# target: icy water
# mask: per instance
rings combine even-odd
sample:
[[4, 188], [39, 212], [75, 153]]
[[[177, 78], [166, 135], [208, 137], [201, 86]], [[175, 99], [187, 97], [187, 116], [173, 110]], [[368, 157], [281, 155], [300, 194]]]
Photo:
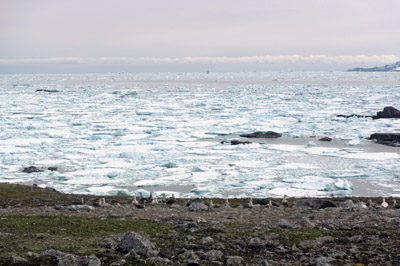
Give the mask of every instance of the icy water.
[[[386, 147], [363, 139], [376, 132], [400, 132], [400, 120], [391, 119], [373, 120], [369, 118], [337, 118], [339, 114], [356, 114], [373, 115], [387, 106], [400, 107], [400, 73], [362, 73], [320, 72], [316, 73], [208, 73], [84, 74], [0, 75], [0, 182], [34, 183], [70, 193], [111, 194], [129, 194], [154, 191], [158, 194], [165, 192], [185, 197], [199, 196], [206, 197], [277, 197], [286, 194], [290, 196], [391, 196], [400, 196], [400, 148]], [[283, 138], [245, 145], [220, 144], [222, 140], [238, 139], [237, 134], [270, 130], [281, 133]], [[23, 167], [57, 167], [57, 171], [23, 173]], [[335, 140], [331, 143], [320, 143], [318, 137], [329, 136]]]

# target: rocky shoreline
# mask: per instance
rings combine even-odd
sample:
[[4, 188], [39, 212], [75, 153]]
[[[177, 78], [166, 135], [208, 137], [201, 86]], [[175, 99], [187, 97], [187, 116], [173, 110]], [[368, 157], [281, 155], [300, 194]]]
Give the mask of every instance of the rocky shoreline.
[[136, 204], [131, 196], [118, 196], [102, 197], [90, 195], [63, 194], [52, 189], [0, 183], [0, 265], [7, 265], [397, 265], [400, 260], [400, 207], [393, 198], [386, 199], [388, 205], [382, 204], [382, 198], [356, 198], [250, 199], [171, 199], [138, 199]]

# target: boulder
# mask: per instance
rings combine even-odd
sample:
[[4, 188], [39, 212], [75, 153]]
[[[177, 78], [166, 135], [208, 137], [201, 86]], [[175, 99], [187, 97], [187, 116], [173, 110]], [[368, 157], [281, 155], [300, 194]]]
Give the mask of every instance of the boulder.
[[282, 136], [282, 134], [278, 133], [272, 131], [262, 132], [257, 131], [257, 132], [246, 134], [241, 134], [240, 137], [251, 138], [277, 138]]
[[243, 258], [240, 256], [227, 256], [225, 259], [225, 265], [227, 265], [238, 266], [243, 264]]
[[189, 205], [188, 210], [191, 211], [208, 211], [209, 209], [209, 207], [205, 204], [201, 202], [193, 202], [193, 203]]
[[125, 254], [132, 252], [137, 254], [142, 257], [146, 258], [151, 257], [155, 257], [157, 256], [159, 252], [155, 244], [145, 237], [137, 233], [132, 231], [133, 232], [129, 232], [125, 233], [120, 242], [115, 249], [119, 252]]
[[116, 249], [117, 246], [121, 241], [123, 237], [123, 234], [119, 234], [117, 235], [112, 235], [108, 236], [102, 240], [101, 244], [99, 245], [103, 248], [112, 249]]
[[210, 261], [221, 261], [223, 257], [223, 253], [221, 251], [217, 250], [210, 250], [202, 255], [202, 259]]
[[396, 143], [400, 143], [400, 133], [374, 133], [373, 135], [372, 133], [368, 139], [372, 140], [376, 140], [378, 142], [387, 142]]
[[299, 227], [298, 225], [290, 223], [290, 222], [283, 218], [282, 218], [278, 220], [277, 225], [278, 226], [281, 228], [287, 228], [294, 229]]

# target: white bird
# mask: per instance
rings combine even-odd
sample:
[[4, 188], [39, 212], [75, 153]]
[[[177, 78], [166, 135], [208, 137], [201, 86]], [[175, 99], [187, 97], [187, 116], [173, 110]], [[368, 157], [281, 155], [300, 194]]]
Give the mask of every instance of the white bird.
[[210, 200], [209, 203], [209, 207], [210, 209], [214, 208], [214, 205], [212, 200]]
[[384, 197], [382, 200], [381, 207], [386, 208], [388, 207], [388, 203], [386, 201]]
[[153, 198], [151, 203], [154, 204], [158, 204], [159, 202], [157, 198], [155, 198], [157, 197]]
[[284, 196], [281, 203], [282, 203], [282, 205], [286, 207], [287, 205], [288, 207], [288, 203], [287, 198], [289, 196], [285, 195]]
[[355, 207], [362, 209], [364, 209], [368, 208], [366, 204], [362, 201], [360, 200], [356, 205], [355, 203]]
[[250, 198], [249, 201], [249, 203], [245, 205], [244, 206], [244, 207], [249, 208], [253, 208], [254, 206], [252, 198]]
[[273, 207], [272, 200], [269, 200], [267, 207], [268, 206], [269, 207]]
[[106, 203], [106, 202], [105, 198], [101, 198], [100, 200], [101, 202], [100, 206], [105, 207], [110, 206], [110, 204]]
[[137, 200], [136, 195], [133, 196], [132, 205], [135, 205], [139, 203]]
[[224, 203], [223, 206], [225, 208], [230, 208], [230, 206], [228, 198], [226, 198]]

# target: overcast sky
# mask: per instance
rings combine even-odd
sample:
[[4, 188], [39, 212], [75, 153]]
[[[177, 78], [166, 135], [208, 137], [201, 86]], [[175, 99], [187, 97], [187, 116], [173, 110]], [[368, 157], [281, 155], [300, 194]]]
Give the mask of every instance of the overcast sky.
[[0, 73], [39, 72], [155, 71], [199, 71], [210, 70], [221, 71], [242, 70], [246, 71], [301, 70], [342, 70], [348, 67], [381, 65], [400, 61], [400, 0], [336, 0], [332, 1], [320, 0], [261, 0], [212, 0], [193, 1], [189, 0], [150, 0], [146, 1], [124, 0], [105, 1], [99, 0], [0, 0]]

